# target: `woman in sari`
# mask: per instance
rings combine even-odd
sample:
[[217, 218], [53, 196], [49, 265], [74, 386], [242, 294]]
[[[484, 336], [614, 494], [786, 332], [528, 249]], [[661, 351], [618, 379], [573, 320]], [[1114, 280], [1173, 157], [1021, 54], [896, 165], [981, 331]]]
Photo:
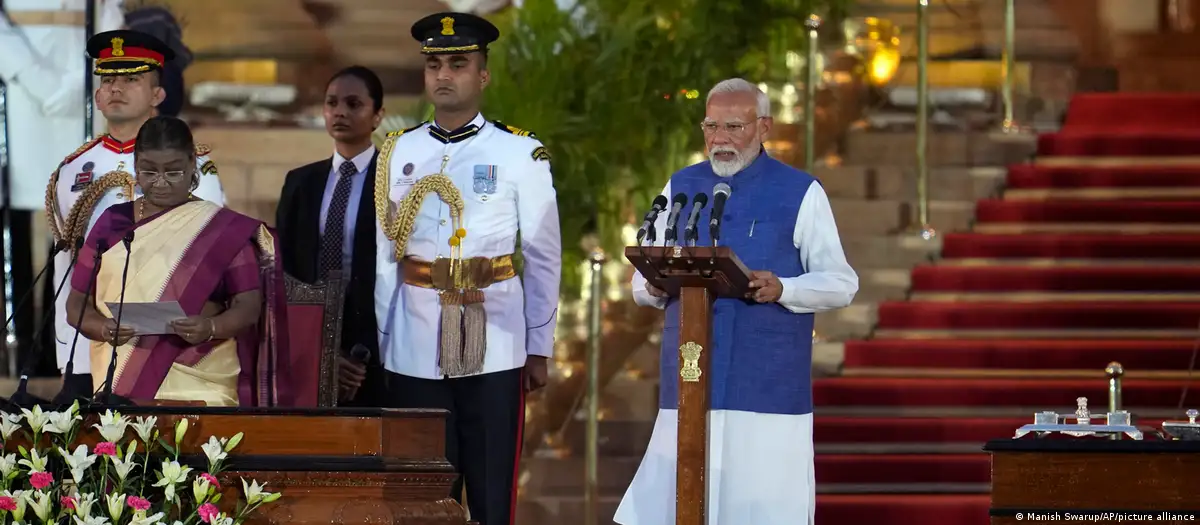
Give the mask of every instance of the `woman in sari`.
[[[158, 116], [147, 121], [140, 130], [135, 145], [136, 182], [142, 189], [143, 197], [108, 208], [97, 221], [78, 257], [68, 302], [69, 322], [91, 341], [93, 388], [102, 389], [116, 344], [116, 371], [111, 387], [112, 394], [134, 400], [202, 401], [211, 406], [289, 406], [294, 396], [286, 380], [287, 347], [283, 275], [275, 260], [276, 246], [273, 236], [262, 222], [190, 195], [202, 175], [196, 171], [194, 139], [186, 123], [173, 117]], [[107, 304], [118, 304], [123, 290], [125, 304], [178, 301], [187, 317], [170, 322], [167, 335], [135, 335], [132, 326], [118, 326]], [[94, 282], [92, 278], [96, 252], [102, 253]], [[128, 275], [121, 286], [128, 253]]]

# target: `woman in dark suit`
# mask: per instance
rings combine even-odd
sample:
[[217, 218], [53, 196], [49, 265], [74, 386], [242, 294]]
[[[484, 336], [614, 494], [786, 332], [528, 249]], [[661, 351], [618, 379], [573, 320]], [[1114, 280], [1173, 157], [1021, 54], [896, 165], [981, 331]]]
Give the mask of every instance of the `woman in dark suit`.
[[300, 281], [314, 283], [325, 280], [331, 271], [339, 271], [346, 286], [339, 368], [339, 396], [345, 405], [380, 406], [377, 398], [382, 378], [373, 300], [375, 267], [375, 223], [373, 206], [374, 176], [377, 152], [370, 138], [383, 119], [383, 87], [377, 75], [366, 67], [352, 66], [336, 73], [328, 83], [323, 107], [326, 130], [335, 142], [332, 157], [292, 170], [286, 177], [277, 212], [276, 223], [282, 249], [282, 263], [286, 272]]

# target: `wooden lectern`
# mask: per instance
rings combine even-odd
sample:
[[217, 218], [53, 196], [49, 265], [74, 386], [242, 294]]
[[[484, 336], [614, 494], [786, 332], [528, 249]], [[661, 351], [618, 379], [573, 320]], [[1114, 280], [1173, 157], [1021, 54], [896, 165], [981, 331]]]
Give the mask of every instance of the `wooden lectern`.
[[715, 298], [744, 298], [749, 291], [750, 272], [729, 247], [656, 246], [652, 247], [631, 246], [625, 249], [625, 256], [651, 285], [666, 291], [670, 296], [678, 298], [680, 319], [679, 338], [679, 385], [676, 525], [706, 525], [706, 505], [707, 417], [709, 409], [709, 367], [712, 333], [712, 311]]

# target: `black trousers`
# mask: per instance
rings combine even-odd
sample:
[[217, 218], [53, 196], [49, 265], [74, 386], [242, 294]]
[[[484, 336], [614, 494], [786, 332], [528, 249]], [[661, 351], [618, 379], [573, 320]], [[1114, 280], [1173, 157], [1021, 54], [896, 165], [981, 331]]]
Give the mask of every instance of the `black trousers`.
[[446, 428], [446, 447], [448, 460], [461, 475], [453, 486], [452, 496], [461, 503], [464, 480], [466, 485], [467, 501], [472, 520], [484, 525], [512, 525], [515, 515], [517, 470], [523, 436], [525, 394], [523, 368], [466, 377], [435, 380], [416, 378], [387, 372], [388, 407], [397, 408], [434, 408], [450, 410]]

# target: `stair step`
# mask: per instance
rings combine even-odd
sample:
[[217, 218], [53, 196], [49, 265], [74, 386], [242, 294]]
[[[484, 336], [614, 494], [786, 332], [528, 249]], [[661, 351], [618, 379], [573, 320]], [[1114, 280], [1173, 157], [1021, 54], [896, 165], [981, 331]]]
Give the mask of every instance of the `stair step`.
[[[939, 132], [928, 134], [928, 149], [927, 160], [931, 168], [948, 167], [986, 167], [1003, 166], [1024, 162], [1036, 151], [1036, 141], [1030, 138], [1019, 141], [1000, 140], [988, 133]], [[858, 131], [850, 131], [846, 136], [844, 157], [853, 160], [854, 164], [871, 166], [880, 165], [916, 166], [917, 137], [915, 132]]]
[[[814, 175], [820, 179], [824, 190], [832, 198], [875, 200], [914, 200], [917, 196], [917, 176], [912, 166], [855, 166], [819, 167], [814, 170]], [[1005, 171], [1001, 168], [940, 168], [930, 170], [929, 187], [931, 200], [944, 201], [971, 201], [996, 196], [1005, 179]]]

